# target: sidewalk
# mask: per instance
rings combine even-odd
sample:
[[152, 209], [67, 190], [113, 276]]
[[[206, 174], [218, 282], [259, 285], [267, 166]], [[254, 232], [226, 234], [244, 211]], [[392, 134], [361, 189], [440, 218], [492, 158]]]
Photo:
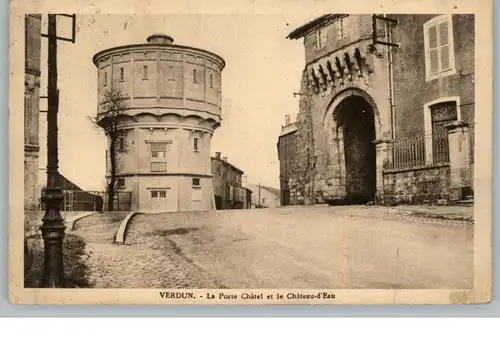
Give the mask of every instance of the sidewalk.
[[403, 205], [389, 208], [389, 210], [393, 210], [398, 213], [406, 214], [412, 216], [431, 218], [450, 220], [456, 220], [472, 222], [474, 221], [474, 206], [438, 206], [416, 205]]

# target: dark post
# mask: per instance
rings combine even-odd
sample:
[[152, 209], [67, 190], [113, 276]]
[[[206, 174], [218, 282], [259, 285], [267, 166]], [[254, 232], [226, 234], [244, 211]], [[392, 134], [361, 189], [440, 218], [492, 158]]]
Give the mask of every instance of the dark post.
[[58, 181], [58, 106], [59, 92], [57, 86], [57, 39], [56, 14], [48, 14], [48, 21], [48, 104], [47, 123], [48, 127], [47, 142], [47, 186], [44, 190], [42, 200], [45, 205], [45, 214], [42, 219], [43, 223], [41, 229], [44, 242], [44, 287], [53, 288], [60, 288], [65, 286], [65, 282], [62, 245], [66, 227], [63, 224], [63, 219], [60, 212], [60, 208], [64, 197]]
[[258, 206], [262, 206], [261, 203], [261, 202], [260, 194], [261, 186], [259, 181], [258, 192]]

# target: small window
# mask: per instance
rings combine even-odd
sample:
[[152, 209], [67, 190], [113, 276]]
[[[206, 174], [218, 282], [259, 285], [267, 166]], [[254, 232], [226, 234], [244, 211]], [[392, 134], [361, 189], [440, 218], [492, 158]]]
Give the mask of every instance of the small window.
[[118, 188], [122, 188], [125, 187], [125, 179], [123, 178], [118, 178], [116, 181], [116, 185]]
[[170, 65], [169, 64], [168, 79], [168, 80], [172, 80], [171, 81], [175, 80], [174, 73], [174, 66]]
[[192, 186], [195, 187], [200, 187], [200, 178], [193, 178], [192, 181]]
[[159, 197], [162, 198], [166, 198], [166, 191], [162, 190], [164, 191], [159, 191]]
[[120, 69], [120, 81], [124, 81], [124, 69], [122, 66]]
[[193, 83], [196, 83], [197, 85], [198, 81], [198, 73], [196, 69], [194, 69], [193, 72]]
[[166, 158], [166, 151], [162, 151], [155, 150], [151, 151], [151, 157], [154, 158], [161, 159]]
[[122, 152], [125, 151], [125, 137], [123, 136], [118, 138], [118, 151]]
[[323, 48], [326, 44], [327, 35], [325, 31], [322, 30], [324, 29], [318, 29], [316, 35], [317, 33], [317, 48], [319, 49]]
[[262, 198], [262, 204], [265, 204], [265, 198]]
[[145, 65], [143, 67], [143, 75], [142, 73], [143, 77], [142, 76], [143, 80], [147, 80], [148, 78], [148, 67], [149, 66]]
[[157, 198], [158, 196], [158, 191], [151, 191], [151, 197], [153, 198]]
[[199, 141], [199, 139], [198, 138], [194, 138], [193, 141], [193, 145], [194, 151], [199, 151], [198, 147]]
[[213, 87], [213, 74], [210, 74], [210, 87], [214, 88]]
[[107, 81], [108, 83], [107, 76], [107, 72], [104, 72], [104, 86], [107, 86]]
[[152, 162], [150, 163], [151, 167], [151, 172], [166, 172], [167, 170], [167, 163], [165, 162]]
[[344, 21], [343, 23], [344, 18], [340, 18], [336, 21], [335, 25], [337, 34], [337, 39], [342, 39], [344, 36]]

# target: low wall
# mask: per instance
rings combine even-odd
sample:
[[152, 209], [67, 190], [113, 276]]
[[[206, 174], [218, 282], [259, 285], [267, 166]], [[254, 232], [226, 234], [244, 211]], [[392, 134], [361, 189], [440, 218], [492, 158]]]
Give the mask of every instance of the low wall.
[[410, 169], [398, 170], [385, 170], [383, 173], [383, 179], [384, 187], [382, 204], [402, 204], [407, 203], [414, 204], [418, 204], [430, 202], [435, 202], [440, 199], [448, 199], [449, 195], [450, 173], [450, 169], [448, 165], [443, 165], [439, 166], [429, 166], [415, 167]]

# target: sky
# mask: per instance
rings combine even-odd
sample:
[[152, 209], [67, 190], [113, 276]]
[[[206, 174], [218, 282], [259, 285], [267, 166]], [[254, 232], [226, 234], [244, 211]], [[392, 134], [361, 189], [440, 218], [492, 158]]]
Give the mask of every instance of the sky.
[[[222, 124], [212, 137], [211, 153], [220, 152], [234, 165], [244, 171], [248, 183], [279, 187], [279, 164], [276, 144], [286, 114], [290, 114], [293, 122], [298, 112], [298, 97], [294, 98], [293, 93], [299, 91], [301, 74], [304, 67], [304, 49], [302, 40], [289, 40], [285, 37], [295, 28], [315, 18], [311, 13], [295, 14], [190, 15], [186, 14], [154, 16], [105, 15], [77, 16], [76, 43], [58, 42], [58, 84], [60, 91], [59, 122], [59, 170], [66, 177], [85, 190], [102, 190], [105, 185], [105, 135], [90, 122], [89, 117], [95, 116], [97, 105], [97, 70], [92, 61], [93, 55], [101, 50], [126, 44], [145, 43], [146, 37], [153, 33], [163, 33], [174, 37], [174, 43], [205, 49], [218, 54], [226, 60], [226, 66], [222, 73]], [[46, 168], [46, 114], [40, 114], [40, 141], [41, 147], [39, 168]], [[42, 68], [41, 95], [46, 95], [47, 41], [42, 38]], [[70, 19], [61, 17], [58, 21], [58, 35], [71, 36]], [[46, 182], [45, 174], [40, 174], [40, 184]], [[42, 32], [46, 32], [46, 17], [44, 17]], [[41, 100], [41, 109], [46, 109], [45, 100]]]

